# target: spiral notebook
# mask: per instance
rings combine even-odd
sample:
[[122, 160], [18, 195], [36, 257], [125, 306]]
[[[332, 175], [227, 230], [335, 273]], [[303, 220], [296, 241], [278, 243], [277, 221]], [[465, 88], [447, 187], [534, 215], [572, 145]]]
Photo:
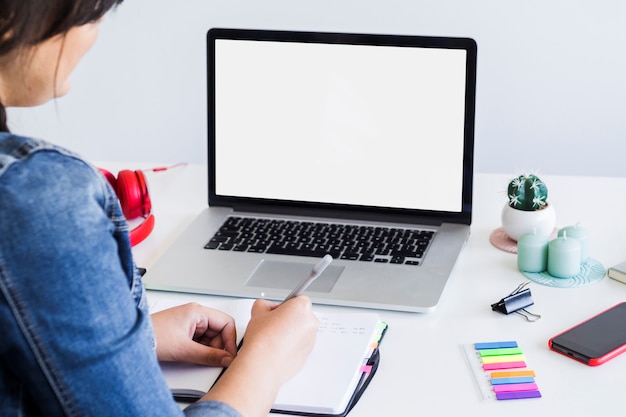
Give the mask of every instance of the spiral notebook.
[[[314, 348], [303, 368], [293, 377], [281, 387], [271, 412], [276, 413], [311, 416], [345, 416], [358, 401], [376, 372], [380, 355], [378, 347], [387, 329], [387, 325], [381, 321], [377, 314], [368, 312], [348, 313], [316, 314], [320, 322], [320, 327]], [[192, 403], [209, 390], [222, 373], [223, 369], [190, 364], [162, 363], [162, 369], [166, 380], [176, 399]], [[241, 340], [250, 317], [251, 307], [254, 301], [250, 299], [235, 299], [208, 306], [225, 312], [234, 317], [237, 324], [238, 341]], [[150, 307], [153, 312], [175, 305], [164, 300], [160, 300]]]

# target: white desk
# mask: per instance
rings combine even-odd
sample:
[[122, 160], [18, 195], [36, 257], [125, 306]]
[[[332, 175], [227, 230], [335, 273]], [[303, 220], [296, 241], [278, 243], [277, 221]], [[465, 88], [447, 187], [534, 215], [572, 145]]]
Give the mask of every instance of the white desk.
[[[621, 416], [626, 399], [626, 354], [598, 367], [589, 367], [552, 352], [546, 347], [549, 337], [613, 304], [626, 299], [626, 286], [607, 277], [590, 286], [570, 289], [562, 289], [530, 284], [535, 305], [529, 309], [543, 316], [538, 322], [529, 323], [516, 315], [507, 316], [491, 311], [490, 305], [509, 293], [526, 278], [516, 268], [516, 256], [499, 250], [489, 243], [489, 234], [500, 225], [500, 212], [505, 201], [506, 185], [511, 175], [479, 174], [475, 175], [474, 212], [471, 236], [458, 262], [443, 298], [435, 313], [418, 314], [379, 311], [390, 327], [381, 349], [382, 358], [378, 373], [365, 394], [350, 415], [356, 417], [428, 415], [515, 416]], [[626, 178], [571, 177], [541, 176], [549, 188], [549, 202], [556, 207], [558, 228], [579, 222], [591, 232], [590, 255], [607, 267], [626, 259]], [[149, 268], [155, 260], [206, 204], [206, 167], [190, 165], [161, 173], [148, 173], [156, 221], [155, 233], [134, 249], [138, 265]], [[482, 399], [462, 350], [462, 345], [476, 342], [516, 340], [525, 353], [528, 366], [537, 372], [537, 381], [543, 399], [500, 401]], [[180, 294], [181, 300], [217, 300], [217, 297]], [[343, 309], [338, 307], [316, 306], [320, 310]], [[107, 168], [114, 170], [123, 166], [103, 164]], [[151, 292], [148, 297], [158, 298], [161, 293]]]

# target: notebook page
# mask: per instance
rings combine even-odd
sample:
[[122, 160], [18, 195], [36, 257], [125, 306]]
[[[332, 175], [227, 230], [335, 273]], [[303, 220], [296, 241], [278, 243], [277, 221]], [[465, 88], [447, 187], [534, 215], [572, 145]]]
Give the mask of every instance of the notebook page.
[[273, 408], [277, 410], [330, 414], [337, 414], [344, 411], [361, 377], [361, 368], [372, 352], [372, 344], [378, 335], [379, 316], [374, 313], [339, 313], [335, 314], [318, 314], [320, 326], [315, 347], [303, 368], [281, 388]]

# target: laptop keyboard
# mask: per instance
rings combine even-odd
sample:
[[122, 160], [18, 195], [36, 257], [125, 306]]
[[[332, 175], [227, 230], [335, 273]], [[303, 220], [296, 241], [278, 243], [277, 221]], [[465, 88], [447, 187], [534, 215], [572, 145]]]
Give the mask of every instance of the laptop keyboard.
[[419, 265], [422, 260], [435, 233], [430, 230], [362, 226], [345, 224], [279, 220], [273, 219], [242, 217], [229, 217], [206, 245], [204, 249], [320, 257], [329, 254], [336, 259], [411, 265]]

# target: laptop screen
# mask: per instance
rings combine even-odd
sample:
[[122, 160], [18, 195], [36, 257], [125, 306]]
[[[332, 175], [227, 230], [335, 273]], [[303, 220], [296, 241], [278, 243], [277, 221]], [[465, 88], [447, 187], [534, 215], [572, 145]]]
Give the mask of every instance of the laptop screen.
[[469, 39], [213, 29], [209, 33], [209, 125], [210, 203], [288, 206], [414, 215], [439, 213], [456, 221], [468, 222], [471, 205], [471, 196], [476, 52], [475, 43]]

